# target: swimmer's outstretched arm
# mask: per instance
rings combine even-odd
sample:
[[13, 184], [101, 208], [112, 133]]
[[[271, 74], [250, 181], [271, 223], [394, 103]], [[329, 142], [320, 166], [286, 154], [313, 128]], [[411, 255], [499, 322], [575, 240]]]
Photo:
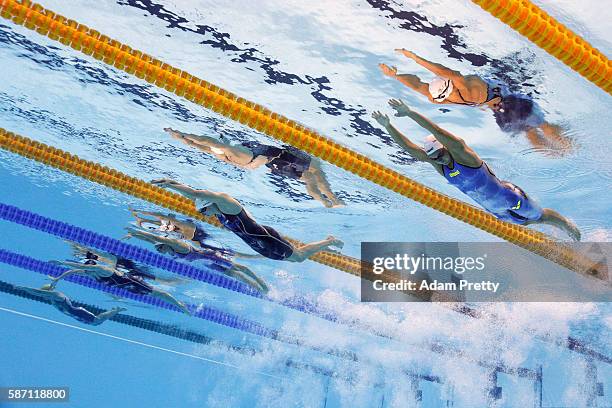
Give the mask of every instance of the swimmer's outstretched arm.
[[414, 158], [417, 160], [427, 162], [431, 162], [426, 153], [422, 148], [411, 141], [392, 125], [388, 116], [381, 113], [381, 112], [376, 111], [371, 115], [379, 124], [385, 128], [394, 141], [398, 144]]
[[387, 65], [382, 63], [378, 65], [384, 75], [388, 76], [397, 80], [408, 87], [418, 92], [426, 97], [431, 100], [431, 96], [429, 93], [428, 84], [421, 81], [421, 79], [417, 75], [409, 74], [397, 74], [397, 67], [390, 67]]
[[161, 236], [151, 232], [140, 230], [133, 228], [126, 228], [128, 231], [128, 235], [135, 237], [154, 244], [165, 244], [169, 246], [176, 251], [183, 249], [189, 249], [190, 245], [180, 240], [174, 238]]
[[51, 300], [57, 298], [57, 292], [53, 291], [49, 286], [46, 287], [50, 288], [46, 290], [44, 289], [40, 289], [27, 287], [17, 286], [16, 287], [30, 294], [43, 297], [43, 298]]
[[47, 286], [50, 290], [54, 290], [57, 285], [59, 281], [71, 275], [78, 274], [88, 274], [88, 271], [84, 269], [72, 269], [63, 273], [59, 276], [58, 277], [54, 277], [48, 276], [50, 277], [52, 282]]
[[415, 62], [431, 72], [441, 77], [445, 77], [454, 81], [463, 80], [464, 78], [459, 71], [452, 70], [438, 63], [432, 62], [420, 57], [414, 53], [408, 50], [403, 48], [399, 49], [395, 49], [395, 51], [400, 53], [409, 58], [415, 61]]
[[176, 191], [193, 200], [199, 199], [205, 201], [216, 204], [222, 212], [229, 214], [235, 214], [241, 211], [242, 206], [236, 199], [225, 193], [215, 192], [208, 190], [196, 190], [191, 187], [169, 179], [158, 179], [150, 181], [152, 182], [150, 183]]

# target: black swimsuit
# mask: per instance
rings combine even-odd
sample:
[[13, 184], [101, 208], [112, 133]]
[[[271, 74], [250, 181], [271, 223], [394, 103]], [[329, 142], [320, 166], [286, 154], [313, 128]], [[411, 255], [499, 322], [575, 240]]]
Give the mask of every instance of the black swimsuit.
[[[109, 286], [122, 288], [132, 293], [136, 294], [145, 295], [149, 294], [153, 291], [153, 287], [146, 282], [143, 278], [155, 279], [155, 276], [146, 272], [140, 270], [136, 268], [136, 264], [131, 260], [124, 258], [118, 258], [116, 263], [117, 267], [120, 267], [128, 271], [121, 274], [114, 273], [114, 274], [108, 277], [99, 277], [95, 279], [99, 282]], [[98, 256], [88, 251], [86, 255], [86, 259], [85, 264], [90, 265], [95, 265], [98, 258]]]
[[251, 163], [257, 156], [262, 156], [266, 157], [270, 160], [265, 164], [270, 170], [274, 174], [296, 179], [300, 179], [304, 173], [309, 169], [311, 161], [311, 157], [302, 151], [293, 147], [288, 146], [281, 148], [274, 146], [265, 145], [254, 141], [250, 141], [242, 143], [242, 145], [252, 151], [253, 157]]
[[276, 260], [285, 260], [293, 254], [293, 247], [290, 243], [280, 236], [278, 232], [271, 227], [258, 224], [243, 208], [240, 213], [235, 215], [229, 214], [217, 214], [216, 216], [223, 225], [237, 235], [255, 251], [268, 258]]
[[77, 320], [82, 323], [87, 324], [94, 324], [96, 320], [96, 316], [88, 310], [82, 307], [78, 307], [73, 305], [70, 299], [63, 294], [60, 295], [61, 300], [54, 300], [53, 304], [58, 310], [67, 315]]
[[102, 278], [97, 278], [96, 280], [109, 286], [120, 288], [124, 289], [134, 294], [145, 295], [149, 294], [153, 291], [153, 287], [145, 281], [141, 276], [130, 273], [125, 273], [121, 275], [115, 273], [111, 276]]
[[544, 122], [544, 117], [542, 112], [533, 100], [529, 96], [515, 93], [511, 93], [504, 87], [492, 81], [487, 81], [487, 99], [481, 103], [476, 103], [465, 100], [458, 88], [457, 91], [459, 96], [463, 102], [455, 102], [456, 104], [472, 106], [478, 106], [486, 103], [499, 96], [500, 101], [497, 107], [493, 112], [496, 122], [502, 131], [511, 133], [530, 130], [539, 126]]

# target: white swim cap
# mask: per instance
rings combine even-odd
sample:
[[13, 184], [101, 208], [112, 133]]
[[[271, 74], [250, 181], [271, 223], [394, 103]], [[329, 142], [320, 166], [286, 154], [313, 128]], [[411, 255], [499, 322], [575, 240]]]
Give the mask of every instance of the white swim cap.
[[426, 153], [429, 157], [436, 155], [434, 154], [445, 147], [431, 134], [426, 137], [425, 142], [423, 147]]
[[429, 92], [432, 97], [434, 101], [441, 102], [445, 100], [449, 96], [453, 89], [452, 80], [440, 77], [435, 77], [429, 84]]

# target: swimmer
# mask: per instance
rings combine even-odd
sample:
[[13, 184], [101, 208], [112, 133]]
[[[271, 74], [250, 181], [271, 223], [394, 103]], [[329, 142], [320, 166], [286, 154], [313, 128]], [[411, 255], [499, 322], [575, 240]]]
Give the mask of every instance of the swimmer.
[[261, 292], [267, 293], [269, 289], [266, 283], [246, 266], [234, 262], [223, 253], [206, 248], [196, 248], [189, 243], [181, 239], [162, 236], [157, 234], [143, 229], [127, 228], [128, 232], [125, 239], [133, 237], [152, 243], [158, 252], [189, 262], [200, 260], [204, 260], [211, 261], [216, 268], [213, 268], [228, 276], [241, 281]]
[[295, 246], [284, 238], [273, 228], [257, 223], [237, 200], [225, 193], [219, 193], [206, 190], [197, 190], [169, 179], [159, 179], [151, 181], [155, 185], [173, 190], [180, 193], [195, 202], [196, 207], [200, 213], [206, 216], [214, 216], [227, 228], [233, 232], [255, 251], [265, 257], [275, 260], [283, 260], [293, 262], [302, 262], [311, 256], [330, 247], [342, 248], [344, 242], [330, 235], [324, 240], [317, 242]]
[[510, 93], [505, 85], [491, 80], [486, 80], [477, 75], [463, 75], [459, 72], [420, 57], [411, 51], [401, 48], [396, 51], [411, 59], [437, 76], [429, 83], [422, 82], [418, 76], [410, 74], [397, 74], [397, 68], [382, 64], [378, 65], [385, 75], [396, 79], [403, 84], [428, 98], [432, 103], [443, 104], [451, 104], [490, 108], [493, 112], [497, 124], [505, 132], [512, 133], [524, 131], [529, 141], [535, 148], [546, 149], [553, 154], [559, 154], [568, 152], [572, 146], [571, 140], [562, 134], [563, 130], [560, 126], [546, 122], [540, 108], [529, 96], [515, 93]]
[[146, 282], [141, 276], [131, 273], [125, 273], [115, 268], [99, 263], [89, 264], [70, 261], [53, 261], [53, 263], [67, 266], [73, 268], [63, 273], [58, 277], [50, 277], [52, 282], [47, 288], [54, 290], [59, 281], [70, 275], [77, 274], [83, 274], [99, 282], [109, 286], [121, 288], [138, 295], [149, 295], [174, 305], [187, 314], [192, 314], [185, 304], [175, 298], [167, 292], [155, 288]]
[[372, 116], [380, 125], [384, 127], [393, 139], [415, 159], [431, 164], [451, 184], [456, 187], [498, 218], [512, 223], [526, 225], [539, 223], [552, 225], [563, 230], [575, 241], [580, 241], [580, 231], [573, 223], [552, 209], [542, 208], [521, 189], [510, 182], [500, 180], [492, 172], [484, 161], [460, 138], [441, 128], [420, 114], [412, 110], [401, 101], [392, 99], [388, 102], [398, 117], [407, 116], [432, 134], [428, 136], [423, 148], [413, 143], [392, 125], [388, 116], [376, 111]]
[[119, 313], [128, 309], [122, 308], [114, 308], [108, 311], [96, 315], [90, 311], [82, 307], [78, 307], [74, 306], [69, 298], [64, 294], [58, 291], [54, 290], [54, 286], [46, 284], [39, 289], [17, 286], [15, 287], [35, 296], [40, 297], [49, 302], [57, 309], [64, 314], [73, 318], [82, 323], [96, 326], [101, 324], [110, 319]]
[[249, 258], [256, 258], [260, 255], [252, 255], [236, 253], [228, 249], [216, 247], [205, 242], [210, 236], [202, 227], [190, 219], [185, 220], [181, 220], [172, 214], [165, 214], [154, 212], [134, 210], [130, 208], [131, 213], [135, 217], [137, 226], [144, 230], [148, 230], [162, 236], [186, 240], [197, 247], [218, 252], [230, 256]]
[[84, 264], [89, 265], [102, 264], [111, 268], [115, 268], [123, 272], [128, 273], [133, 276], [137, 276], [169, 285], [175, 285], [183, 280], [175, 278], [163, 278], [155, 275], [142, 266], [126, 258], [116, 256], [110, 253], [86, 247], [73, 242], [67, 241], [72, 247], [75, 258], [79, 258]]
[[192, 146], [225, 162], [244, 169], [252, 170], [264, 165], [273, 174], [303, 181], [310, 196], [323, 204], [326, 208], [345, 206], [344, 202], [334, 194], [324, 174], [319, 161], [300, 150], [290, 146], [279, 147], [261, 144], [254, 141], [244, 142], [240, 144], [233, 145], [223, 137], [218, 140], [211, 137], [183, 133], [170, 128], [163, 129], [174, 138], [188, 145]]

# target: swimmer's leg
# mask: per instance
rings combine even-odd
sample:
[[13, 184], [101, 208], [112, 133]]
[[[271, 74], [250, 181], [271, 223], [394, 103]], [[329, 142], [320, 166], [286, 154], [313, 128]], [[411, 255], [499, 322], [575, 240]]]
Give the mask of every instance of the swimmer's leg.
[[328, 198], [324, 196], [320, 190], [315, 178], [309, 173], [304, 173], [300, 179], [305, 183], [307, 193], [314, 199], [320, 202], [327, 208], [331, 208], [334, 204]]
[[345, 244], [342, 241], [332, 236], [329, 236], [324, 240], [303, 245], [299, 247], [294, 247], [292, 255], [288, 258], [286, 260], [293, 262], [302, 262], [308, 258], [316, 253], [326, 249], [332, 246], [340, 248]]
[[96, 316], [93, 322], [92, 321], [92, 325], [99, 325], [103, 323], [107, 320], [110, 319], [119, 313], [123, 311], [124, 311], [128, 310], [124, 308], [114, 308], [108, 311], [104, 312], [103, 312]]
[[331, 202], [332, 206], [333, 207], [345, 206], [345, 203], [332, 192], [330, 185], [319, 163], [316, 159], [312, 159], [307, 173], [311, 175], [317, 188], [321, 193], [325, 195], [327, 199]]
[[185, 304], [177, 299], [167, 292], [157, 289], [153, 288], [152, 292], [149, 294], [152, 296], [159, 299], [176, 306], [180, 309], [186, 314], [191, 315], [190, 311]]
[[550, 225], [554, 226], [563, 230], [575, 241], [580, 241], [581, 237], [581, 234], [577, 226], [571, 221], [557, 212], [548, 208], [542, 209], [542, 216], [537, 220], [531, 220], [524, 223], [527, 224], [533, 224], [538, 223]]
[[573, 146], [572, 140], [570, 138], [563, 134], [563, 130], [560, 126], [544, 122], [536, 128], [531, 128], [526, 132], [527, 138], [534, 148], [536, 148], [544, 150], [555, 156], [561, 156], [567, 154], [572, 150]]
[[227, 275], [243, 282], [253, 287], [259, 291], [265, 293], [269, 291], [267, 284], [247, 267], [243, 265], [235, 263], [230, 269], [226, 271]]

